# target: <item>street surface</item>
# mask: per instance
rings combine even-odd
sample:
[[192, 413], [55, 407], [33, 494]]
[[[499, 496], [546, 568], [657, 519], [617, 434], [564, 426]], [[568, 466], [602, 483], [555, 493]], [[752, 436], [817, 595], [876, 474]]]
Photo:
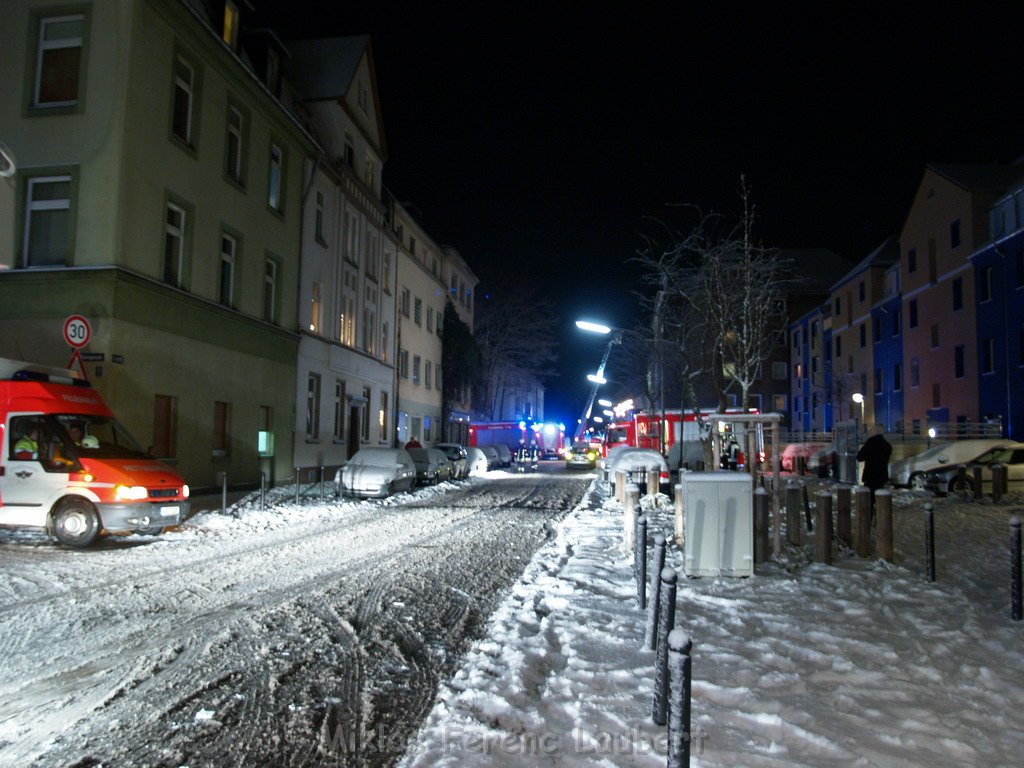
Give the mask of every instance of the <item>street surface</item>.
[[547, 463], [541, 472], [518, 476], [496, 471], [459, 485], [449, 484], [385, 500], [292, 504], [284, 488], [267, 513], [241, 504], [237, 519], [206, 513], [161, 538], [135, 537], [108, 540], [85, 552], [59, 548], [36, 534], [1, 532], [0, 615], [0, 765], [307, 765], [382, 766], [395, 764], [431, 706], [439, 683], [452, 675], [458, 659], [557, 522], [581, 499], [593, 474], [565, 474], [560, 463]]

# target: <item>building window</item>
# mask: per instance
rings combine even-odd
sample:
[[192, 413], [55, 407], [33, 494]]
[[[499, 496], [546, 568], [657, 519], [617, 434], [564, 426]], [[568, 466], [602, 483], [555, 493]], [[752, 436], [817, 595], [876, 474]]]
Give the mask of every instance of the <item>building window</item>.
[[347, 236], [345, 246], [345, 256], [349, 261], [358, 266], [360, 262], [359, 246], [360, 242], [360, 220], [357, 214], [352, 211], [347, 211]]
[[230, 235], [222, 232], [220, 255], [218, 289], [218, 299], [220, 304], [229, 307], [233, 306], [233, 289], [238, 243], [236, 239]]
[[909, 300], [909, 325], [912, 329], [918, 326], [918, 310], [917, 299]]
[[981, 347], [982, 357], [982, 374], [994, 373], [995, 355], [995, 338], [988, 338], [983, 340]]
[[368, 386], [364, 386], [363, 391], [364, 405], [361, 411], [361, 440], [368, 443], [370, 434], [370, 411], [372, 399], [372, 389]]
[[837, 359], [841, 357], [842, 353], [842, 338], [838, 333], [835, 337], [835, 356]]
[[354, 154], [355, 154], [353, 137], [350, 134], [346, 133], [344, 137], [344, 141], [343, 158], [346, 165], [350, 168], [354, 168]]
[[837, 318], [839, 317], [841, 310], [841, 297], [836, 296], [834, 304], [834, 313]]
[[427, 307], [426, 318], [426, 330], [432, 333], [434, 329], [433, 323], [434, 317], [434, 311], [433, 307]]
[[324, 192], [317, 190], [315, 200], [316, 205], [315, 210], [315, 224], [314, 229], [315, 239], [322, 245], [326, 245], [323, 233], [324, 227]]
[[858, 300], [861, 302], [865, 301], [865, 281], [861, 280], [859, 284], [858, 289]]
[[960, 246], [961, 242], [960, 221], [959, 219], [950, 223], [950, 246], [952, 250]]
[[389, 340], [390, 338], [389, 323], [385, 321], [381, 323], [381, 340], [380, 355], [382, 360], [386, 362], [389, 360]]
[[917, 259], [916, 248], [910, 248], [907, 253], [907, 263], [908, 273], [912, 274], [916, 271], [917, 267]]
[[443, 334], [443, 313], [439, 311], [436, 316], [436, 332], [438, 337], [441, 337]]
[[345, 420], [346, 398], [346, 385], [343, 380], [337, 379], [335, 388], [334, 405], [333, 436], [335, 441], [345, 441]]
[[793, 330], [793, 346], [794, 350], [800, 349], [799, 348], [800, 329]]
[[410, 316], [410, 293], [408, 288], [402, 288], [400, 296], [400, 308], [401, 314], [407, 318]]
[[901, 364], [895, 364], [893, 370], [893, 388], [894, 392], [902, 391], [902, 368]]
[[892, 320], [892, 335], [895, 337], [901, 335], [901, 319], [902, 315], [901, 308], [897, 306], [893, 311]]
[[228, 456], [230, 452], [230, 436], [229, 432], [230, 416], [230, 403], [219, 401], [214, 401], [213, 448], [212, 453], [214, 457], [221, 457]]
[[811, 322], [810, 330], [811, 334], [811, 344], [813, 347], [817, 339], [818, 333], [818, 323], [816, 320]]
[[23, 248], [23, 264], [27, 267], [52, 266], [64, 266], [69, 263], [71, 238], [71, 176], [41, 176], [27, 179], [25, 224]]
[[775, 394], [773, 397], [773, 410], [777, 412], [784, 412], [788, 410], [788, 396], [784, 394]]
[[398, 358], [399, 356], [399, 376], [404, 379], [409, 379], [409, 357], [408, 350], [404, 349], [399, 349]]
[[412, 379], [413, 384], [420, 384], [421, 358], [418, 354], [413, 356]]
[[265, 261], [263, 290], [262, 313], [262, 319], [271, 323], [276, 322], [277, 316], [276, 302], [277, 274], [277, 263], [270, 258]]
[[936, 323], [931, 326], [931, 346], [933, 349], [939, 347], [939, 327]]
[[910, 386], [917, 388], [920, 384], [920, 364], [918, 358], [912, 358], [910, 362]]
[[226, 173], [229, 179], [240, 185], [243, 184], [245, 127], [245, 118], [242, 112], [235, 106], [229, 105], [227, 118], [226, 141]]
[[819, 368], [819, 357], [816, 355], [811, 358], [811, 373], [812, 381], [816, 381], [818, 376]]
[[366, 258], [365, 267], [367, 277], [375, 281], [378, 279], [377, 262], [377, 247], [378, 239], [376, 233], [368, 229], [366, 235]]
[[379, 438], [382, 443], [388, 440], [388, 392], [380, 391], [380, 406], [378, 415], [379, 433]]
[[963, 282], [962, 278], [956, 278], [951, 282], [952, 290], [952, 311], [958, 311], [963, 309]]
[[414, 301], [414, 312], [413, 319], [416, 325], [421, 326], [422, 324], [422, 301], [418, 296]]
[[277, 144], [272, 142], [270, 146], [269, 157], [268, 184], [268, 206], [279, 213], [283, 212], [283, 176], [285, 159], [283, 149]]
[[427, 360], [424, 364], [424, 384], [426, 389], [431, 389], [433, 384], [433, 365], [431, 361]]
[[309, 321], [309, 332], [319, 333], [321, 325], [321, 307], [320, 282], [313, 281], [311, 288], [310, 310]]
[[866, 347], [866, 323], [859, 324], [859, 333], [860, 347], [862, 348]]
[[965, 377], [965, 351], [963, 345], [957, 345], [954, 349], [954, 366], [955, 378], [960, 379]]
[[154, 398], [154, 406], [152, 452], [153, 456], [163, 459], [176, 457], [176, 429], [177, 407], [176, 398], [172, 396], [156, 394]]
[[978, 302], [985, 302], [991, 300], [992, 296], [992, 278], [993, 270], [991, 266], [986, 266], [979, 269], [978, 282]]
[[258, 425], [257, 446], [258, 454], [262, 457], [270, 457], [274, 455], [275, 451], [274, 447], [273, 414], [273, 409], [269, 406], [262, 405], [258, 407]]
[[172, 116], [172, 134], [189, 147], [193, 146], [195, 119], [194, 110], [196, 90], [196, 71], [193, 65], [180, 55], [175, 57], [174, 70], [174, 90]]
[[237, 50], [237, 46], [239, 23], [239, 10], [237, 5], [231, 0], [225, 0], [222, 37], [223, 41], [233, 50]]
[[307, 440], [319, 440], [321, 379], [319, 374], [311, 373], [308, 375], [305, 422], [306, 420], [305, 435]]
[[34, 107], [63, 107], [76, 105], [78, 101], [82, 62], [82, 50], [86, 24], [84, 14], [40, 18], [37, 46], [35, 81], [32, 103]]
[[775, 361], [777, 362], [772, 362], [772, 380], [786, 380], [788, 376], [788, 366], [786, 362]]
[[881, 369], [876, 368], [874, 371], [874, 391], [875, 395], [881, 395], [883, 391], [882, 386], [882, 373]]
[[183, 283], [186, 213], [184, 209], [173, 203], [168, 203], [166, 211], [164, 233], [163, 282], [180, 288]]

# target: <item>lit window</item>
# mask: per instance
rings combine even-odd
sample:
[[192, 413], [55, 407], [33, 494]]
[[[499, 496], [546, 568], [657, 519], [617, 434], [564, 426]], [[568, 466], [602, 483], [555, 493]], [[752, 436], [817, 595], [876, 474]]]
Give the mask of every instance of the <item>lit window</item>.
[[239, 24], [239, 10], [236, 4], [230, 0], [225, 0], [223, 27], [223, 34], [222, 38], [226, 44], [234, 50], [237, 48], [237, 44]]

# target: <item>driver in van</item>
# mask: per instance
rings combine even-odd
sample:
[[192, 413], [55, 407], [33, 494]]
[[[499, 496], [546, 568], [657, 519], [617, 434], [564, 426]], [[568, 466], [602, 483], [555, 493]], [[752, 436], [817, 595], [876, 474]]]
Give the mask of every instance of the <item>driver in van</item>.
[[27, 431], [14, 445], [14, 458], [20, 460], [38, 460], [38, 440], [39, 432], [38, 427], [32, 426]]

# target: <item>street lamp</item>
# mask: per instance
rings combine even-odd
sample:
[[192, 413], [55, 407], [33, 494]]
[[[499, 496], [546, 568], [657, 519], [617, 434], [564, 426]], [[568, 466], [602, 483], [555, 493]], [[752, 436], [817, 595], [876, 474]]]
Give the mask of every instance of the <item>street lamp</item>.
[[851, 397], [852, 401], [860, 406], [860, 421], [857, 425], [859, 434], [859, 429], [860, 423], [863, 423], [864, 417], [864, 395], [858, 392], [857, 393], [853, 393]]
[[613, 404], [610, 400], [604, 399], [600, 399], [597, 401], [598, 405], [608, 408], [612, 408]]
[[576, 320], [575, 325], [582, 330], [597, 333], [604, 335], [609, 333], [613, 330], [608, 326], [601, 324], [583, 320]]
[[587, 377], [588, 380], [597, 385], [602, 385], [608, 382], [600, 373], [596, 374], [588, 374]]
[[586, 377], [593, 385], [575, 436], [574, 441], [581, 439], [585, 431], [587, 422], [591, 415], [598, 387], [608, 382], [604, 377], [604, 371], [613, 346], [621, 342], [622, 335], [621, 331], [602, 324], [578, 319], [575, 323], [578, 329], [603, 335], [612, 334], [596, 374], [590, 374]]

